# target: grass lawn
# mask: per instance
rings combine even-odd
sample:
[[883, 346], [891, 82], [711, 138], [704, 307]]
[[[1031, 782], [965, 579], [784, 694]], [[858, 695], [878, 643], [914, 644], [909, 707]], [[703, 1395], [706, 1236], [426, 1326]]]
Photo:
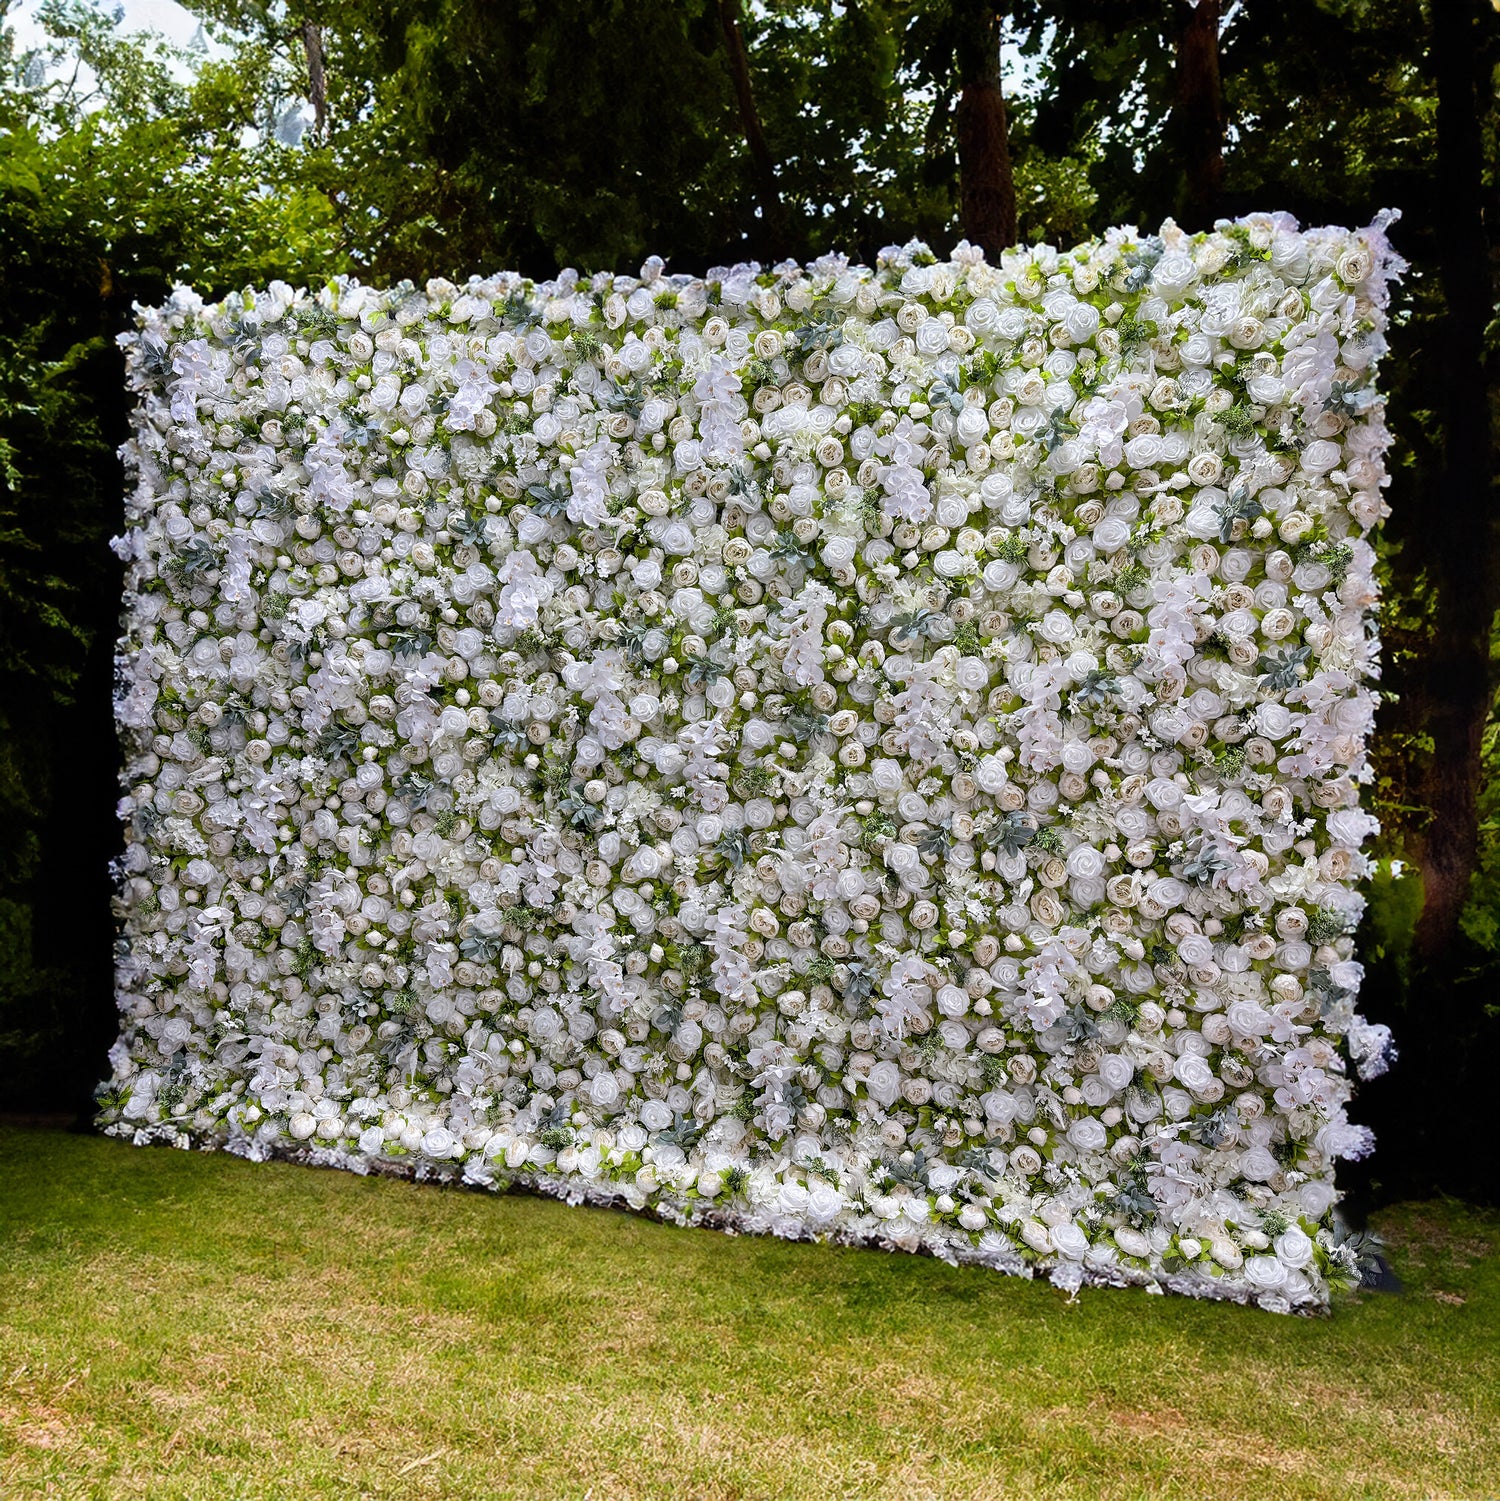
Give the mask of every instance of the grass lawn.
[[1074, 1305], [1050, 1286], [908, 1256], [728, 1237], [524, 1196], [500, 1197], [41, 1131], [0, 1131], [0, 1496], [161, 1498], [450, 1497], [1190, 1497], [1497, 1496], [1500, 1485], [1500, 1217], [1451, 1203], [1402, 1205], [1378, 1219], [1406, 1292], [1346, 1297], [1330, 1320], [1305, 1320], [1130, 1291], [1086, 1290]]

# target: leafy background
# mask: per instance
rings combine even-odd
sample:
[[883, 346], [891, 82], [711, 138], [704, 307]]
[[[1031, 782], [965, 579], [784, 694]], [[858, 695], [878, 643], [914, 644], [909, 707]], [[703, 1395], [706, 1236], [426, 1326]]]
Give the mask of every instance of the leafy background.
[[[181, 279], [210, 297], [276, 277], [305, 285], [345, 271], [383, 281], [514, 267], [542, 276], [563, 265], [634, 270], [652, 252], [678, 270], [844, 249], [862, 258], [916, 235], [945, 251], [970, 224], [959, 156], [980, 61], [1004, 38], [1005, 161], [1014, 178], [1014, 237], [1066, 243], [1116, 222], [1206, 224], [1218, 213], [1283, 208], [1308, 223], [1362, 224], [1387, 205], [1404, 211], [1393, 238], [1412, 266], [1399, 296], [1385, 378], [1397, 442], [1384, 547], [1386, 671], [1371, 804], [1386, 826], [1361, 947], [1370, 971], [1361, 1009], [1394, 1028], [1403, 1057], [1356, 1107], [1381, 1137], [1377, 1155], [1345, 1176], [1366, 1200], [1442, 1190], [1494, 1198], [1498, 1179], [1486, 1098], [1500, 1055], [1500, 739], [1495, 711], [1497, 567], [1496, 143], [1500, 14], [1489, 0], [1101, 0], [845, 0], [549, 0], [198, 0], [207, 43], [179, 50], [133, 32], [123, 11], [67, 0], [20, 7], [0, 0], [0, 1090], [7, 1108], [86, 1112], [114, 1030], [109, 859], [118, 847], [111, 693], [120, 576], [107, 542], [119, 524], [127, 401], [115, 334]], [[1186, 37], [1217, 17], [1218, 115], [1193, 113]], [[753, 117], [737, 91], [731, 34], [742, 39]]]

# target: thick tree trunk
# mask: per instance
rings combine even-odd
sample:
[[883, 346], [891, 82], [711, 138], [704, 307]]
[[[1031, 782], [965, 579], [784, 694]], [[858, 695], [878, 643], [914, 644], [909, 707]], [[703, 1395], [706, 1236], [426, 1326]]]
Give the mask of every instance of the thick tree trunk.
[[767, 144], [754, 96], [741, 23], [741, 0], [718, 0], [718, 11], [742, 128], [753, 164], [762, 216], [761, 252], [768, 260], [788, 255], [786, 214], [778, 187], [774, 160]]
[[1424, 904], [1416, 935], [1417, 954], [1428, 963], [1441, 960], [1455, 939], [1477, 857], [1477, 798], [1481, 775], [1481, 741], [1493, 697], [1488, 645], [1496, 606], [1494, 448], [1484, 334], [1493, 300], [1489, 241], [1483, 216], [1483, 121], [1488, 111], [1482, 0], [1443, 0], [1433, 6], [1431, 65], [1437, 90], [1436, 230], [1445, 310], [1439, 333], [1445, 379], [1438, 395], [1444, 421], [1443, 479], [1420, 547], [1438, 592], [1432, 652], [1422, 666], [1433, 752], [1423, 768], [1419, 799], [1433, 814], [1418, 851], [1424, 882]]
[[1189, 228], [1209, 227], [1219, 210], [1223, 192], [1225, 122], [1219, 64], [1220, 0], [1182, 0], [1187, 9], [1178, 43], [1176, 70], [1176, 94], [1169, 131], [1177, 146], [1185, 178], [1183, 209]]
[[993, 4], [968, 0], [954, 6], [956, 63], [960, 93], [956, 116], [961, 195], [961, 219], [963, 235], [993, 259], [1017, 241], [1015, 194], [1000, 63], [1002, 16]]

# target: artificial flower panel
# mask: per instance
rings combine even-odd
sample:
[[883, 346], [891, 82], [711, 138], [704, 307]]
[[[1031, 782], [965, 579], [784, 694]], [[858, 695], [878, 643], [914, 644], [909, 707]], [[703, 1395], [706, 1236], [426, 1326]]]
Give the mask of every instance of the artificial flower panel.
[[1382, 1068], [1389, 1037], [1355, 1015], [1361, 845], [1377, 825], [1358, 805], [1374, 704], [1373, 551], [1387, 437], [1373, 380], [1393, 259], [1380, 224], [1355, 234], [1258, 214], [1202, 234], [1119, 230], [1069, 251], [890, 248], [873, 270], [830, 255], [809, 265], [585, 276], [247, 292], [210, 307], [184, 288], [122, 339], [139, 409], [126, 455], [135, 483], [118, 549], [129, 565], [117, 704], [125, 755], [117, 995], [124, 1022], [101, 1108], [116, 1135], [630, 1205], [680, 1222], [883, 1245], [1079, 1284], [1140, 1284], [1288, 1310], [1320, 1308], [1354, 1263], [1332, 1232], [1334, 1160], [1369, 1150], [1369, 1132], [1346, 1119], [1352, 1074]]

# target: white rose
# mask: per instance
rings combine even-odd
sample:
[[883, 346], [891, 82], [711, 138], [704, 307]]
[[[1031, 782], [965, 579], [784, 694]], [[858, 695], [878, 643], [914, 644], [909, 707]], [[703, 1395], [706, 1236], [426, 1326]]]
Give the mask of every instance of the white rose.
[[1274, 742], [1283, 739], [1290, 733], [1292, 726], [1292, 712], [1280, 703], [1262, 703], [1256, 711], [1257, 722], [1260, 733]]
[[1016, 563], [1006, 563], [998, 557], [986, 564], [982, 574], [985, 587], [993, 594], [1002, 594], [1013, 586], [1022, 573]]
[[1251, 316], [1244, 316], [1235, 320], [1227, 332], [1228, 343], [1241, 350], [1249, 350], [1257, 348], [1263, 342], [1265, 333], [1264, 326], [1260, 320]]
[[1070, 343], [1077, 344], [1088, 343], [1099, 329], [1101, 320], [1099, 310], [1090, 304], [1082, 302], [1075, 302], [1069, 307], [1062, 321], [1062, 326]]
[[1232, 1270], [1238, 1268], [1242, 1262], [1242, 1254], [1237, 1246], [1226, 1238], [1216, 1238], [1210, 1244], [1210, 1253], [1214, 1260], [1227, 1269]]
[[1313, 1253], [1313, 1242], [1298, 1226], [1292, 1226], [1275, 1240], [1274, 1245], [1277, 1256], [1282, 1263], [1291, 1268], [1298, 1269], [1303, 1267], [1311, 1260]]
[[1337, 1194], [1332, 1185], [1324, 1181], [1312, 1180], [1301, 1185], [1298, 1190], [1298, 1200], [1302, 1213], [1315, 1220], [1320, 1220], [1337, 1200]]
[[1046, 927], [1052, 928], [1061, 923], [1065, 914], [1061, 903], [1050, 891], [1042, 890], [1032, 896], [1030, 904], [1033, 916]]
[[946, 351], [948, 347], [948, 329], [939, 319], [932, 319], [920, 325], [916, 332], [915, 341], [919, 353], [931, 357]]
[[1323, 474], [1336, 467], [1341, 460], [1342, 452], [1340, 445], [1330, 440], [1320, 439], [1308, 444], [1301, 454], [1301, 466], [1308, 474]]
[[959, 1223], [962, 1228], [972, 1233], [983, 1230], [988, 1222], [988, 1217], [983, 1209], [976, 1204], [967, 1204], [959, 1211], [958, 1218]]
[[973, 405], [966, 405], [958, 415], [955, 422], [955, 433], [963, 447], [969, 447], [983, 439], [989, 431], [989, 423], [983, 408]]
[[1053, 1250], [1052, 1235], [1047, 1226], [1039, 1220], [1029, 1219], [1023, 1221], [1020, 1230], [1021, 1237], [1028, 1246], [1040, 1253], [1047, 1254]]
[[1340, 279], [1350, 286], [1356, 286], [1367, 279], [1373, 268], [1373, 257], [1367, 245], [1362, 242], [1355, 242], [1339, 256], [1336, 266], [1336, 272]]
[[781, 1213], [794, 1216], [800, 1216], [807, 1210], [810, 1195], [807, 1188], [795, 1182], [784, 1182], [780, 1188], [777, 1200], [777, 1208]]
[[1227, 1010], [1227, 1019], [1232, 1029], [1243, 1036], [1258, 1037], [1270, 1031], [1273, 1019], [1259, 1004], [1251, 1000], [1235, 1001]]
[[1159, 436], [1148, 434], [1143, 434], [1129, 440], [1124, 447], [1125, 460], [1132, 469], [1143, 469], [1153, 467], [1160, 459], [1163, 452], [1163, 443]]
[[1253, 1182], [1264, 1182], [1272, 1178], [1279, 1169], [1279, 1165], [1271, 1152], [1263, 1147], [1255, 1147], [1245, 1152], [1240, 1161], [1240, 1169], [1243, 1176]]
[[1189, 477], [1195, 485], [1204, 486], [1216, 484], [1222, 472], [1223, 462], [1218, 454], [1210, 452], [1196, 454], [1189, 462], [1187, 468]]
[[1106, 555], [1115, 553], [1124, 547], [1130, 539], [1131, 529], [1128, 523], [1117, 517], [1105, 517], [1096, 526], [1092, 534], [1092, 539], [1096, 548]]
[[1046, 614], [1037, 629], [1037, 634], [1049, 642], [1060, 645], [1065, 644], [1073, 639], [1077, 629], [1075, 619], [1071, 613], [1061, 610], [1052, 610]]
[[1016, 380], [1013, 390], [1017, 402], [1024, 407], [1038, 407], [1046, 398], [1046, 380], [1037, 371], [1027, 371]]
[[1017, 1173], [1030, 1178], [1040, 1171], [1042, 1162], [1040, 1155], [1031, 1146], [1021, 1146], [1010, 1154], [1010, 1165]]
[[974, 776], [981, 790], [992, 795], [996, 794], [1009, 779], [1005, 761], [997, 754], [988, 754], [980, 759], [975, 768]]
[[1178, 942], [1178, 955], [1188, 967], [1202, 966], [1212, 960], [1214, 951], [1212, 941], [1202, 934], [1189, 933]]
[[1207, 1061], [1195, 1054], [1184, 1054], [1177, 1058], [1173, 1067], [1173, 1075], [1187, 1089], [1194, 1094], [1201, 1094], [1211, 1089], [1217, 1079]]
[[1058, 1253], [1070, 1260], [1081, 1260], [1088, 1251], [1089, 1243], [1087, 1235], [1076, 1223], [1069, 1221], [1052, 1227], [1051, 1233], [1052, 1244]]
[[907, 1102], [918, 1107], [926, 1105], [933, 1097], [933, 1087], [930, 1080], [918, 1077], [904, 1079], [901, 1094]]
[[955, 681], [959, 687], [967, 691], [979, 691], [986, 687], [990, 678], [990, 665], [981, 657], [964, 657], [959, 660], [954, 670]]
[[964, 324], [980, 337], [998, 332], [1000, 317], [999, 309], [992, 300], [986, 297], [976, 299], [964, 313]]
[[866, 1089], [869, 1097], [884, 1109], [891, 1108], [899, 1096], [901, 1088], [901, 1074], [896, 1064], [889, 1060], [879, 1060], [871, 1067], [866, 1078]]
[[1276, 1256], [1257, 1255], [1247, 1258], [1244, 1264], [1244, 1276], [1252, 1287], [1261, 1292], [1272, 1291], [1282, 1286], [1287, 1281], [1288, 1269]]
[[843, 1201], [838, 1191], [831, 1186], [824, 1184], [812, 1188], [809, 1193], [806, 1208], [808, 1217], [818, 1223], [825, 1223], [839, 1214], [843, 1207]]
[[1101, 1122], [1090, 1116], [1084, 1116], [1074, 1121], [1068, 1129], [1068, 1140], [1081, 1151], [1094, 1152], [1102, 1151], [1108, 1140], [1106, 1129]]
[[1197, 269], [1190, 255], [1180, 251], [1172, 251], [1160, 257], [1152, 272], [1152, 285], [1166, 297], [1179, 296], [1197, 277]]

